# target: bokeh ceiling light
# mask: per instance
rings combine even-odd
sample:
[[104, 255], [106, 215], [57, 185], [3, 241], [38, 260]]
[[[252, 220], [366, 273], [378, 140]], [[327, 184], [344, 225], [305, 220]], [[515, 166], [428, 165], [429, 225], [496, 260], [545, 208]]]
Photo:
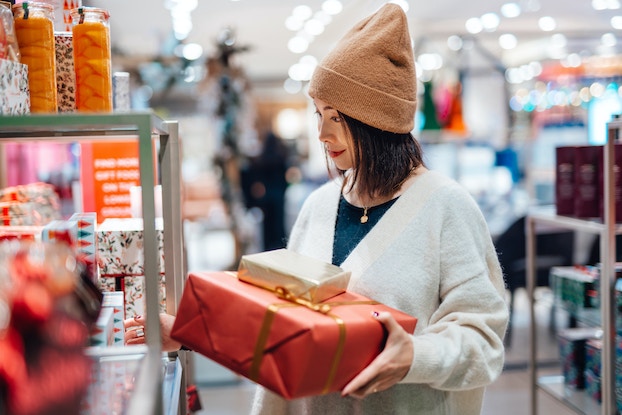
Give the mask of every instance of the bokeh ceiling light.
[[302, 82], [297, 80], [294, 80], [290, 78], [289, 78], [284, 81], [284, 83], [283, 87], [286, 92], [291, 94], [295, 94], [299, 93], [302, 89]]
[[517, 17], [521, 14], [521, 10], [520, 6], [516, 3], [506, 3], [501, 6], [501, 7], [500, 11], [503, 16], [507, 18], [513, 18]]
[[443, 65], [443, 60], [441, 56], [437, 53], [423, 53], [417, 58], [417, 62], [423, 70], [431, 71], [440, 69]]
[[301, 37], [297, 36], [292, 38], [288, 41], [288, 50], [289, 50], [293, 53], [299, 54], [304, 52], [308, 49], [309, 43], [306, 39], [305, 39]]
[[300, 6], [296, 6], [293, 10], [292, 15], [302, 21], [306, 20], [312, 16], [312, 10], [309, 6], [305, 5], [298, 5]]
[[472, 34], [476, 34], [481, 32], [483, 30], [483, 26], [480, 19], [475, 17], [468, 19], [465, 24], [465, 27], [468, 32]]
[[322, 10], [326, 13], [330, 15], [336, 15], [340, 13], [343, 9], [343, 7], [342, 3], [338, 0], [327, 0], [322, 3]]
[[463, 41], [461, 37], [456, 35], [453, 35], [448, 37], [447, 41], [447, 45], [449, 49], [453, 51], [457, 51], [461, 50], [463, 45]]
[[495, 31], [499, 25], [500, 21], [499, 16], [495, 13], [489, 12], [481, 16], [480, 21], [484, 30], [489, 31], [487, 32]]
[[615, 10], [620, 9], [620, 4], [619, 0], [592, 0], [591, 4], [594, 9], [595, 10], [599, 11], [606, 10]]
[[499, 38], [499, 43], [500, 47], [506, 50], [514, 49], [517, 45], [518, 42], [516, 36], [512, 34], [502, 34]]
[[616, 45], [617, 43], [617, 37], [612, 33], [606, 33], [601, 36], [601, 43], [605, 46], [607, 46], [611, 47]]
[[622, 30], [622, 16], [613, 16], [610, 21], [611, 25], [614, 29], [621, 30]]
[[301, 30], [304, 25], [304, 21], [294, 16], [288, 16], [285, 21], [285, 25], [287, 29], [295, 32], [296, 31]]
[[557, 26], [556, 22], [554, 18], [550, 16], [544, 16], [539, 18], [538, 23], [539, 26], [541, 30], [546, 31], [554, 31]]
[[304, 26], [304, 30], [311, 35], [315, 36], [319, 35], [324, 32], [324, 24], [320, 21], [315, 19], [311, 19], [306, 22]]

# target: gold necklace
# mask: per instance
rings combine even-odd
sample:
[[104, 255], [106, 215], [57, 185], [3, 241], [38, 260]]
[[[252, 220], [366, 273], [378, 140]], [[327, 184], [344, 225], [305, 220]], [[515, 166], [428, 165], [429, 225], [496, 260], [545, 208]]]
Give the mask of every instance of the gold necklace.
[[[368, 214], [368, 207], [364, 206], [363, 207], [363, 214], [360, 218], [360, 223], [363, 224], [367, 223], [369, 219]], [[415, 169], [413, 166], [410, 170], [408, 175], [394, 187], [398, 190], [399, 190], [404, 183], [410, 178], [412, 174]]]

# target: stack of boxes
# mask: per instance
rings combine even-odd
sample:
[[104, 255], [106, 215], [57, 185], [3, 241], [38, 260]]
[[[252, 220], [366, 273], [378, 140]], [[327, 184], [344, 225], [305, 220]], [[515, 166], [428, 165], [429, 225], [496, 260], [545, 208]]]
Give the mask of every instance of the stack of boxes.
[[[579, 327], [562, 330], [558, 333], [559, 347], [563, 370], [565, 384], [574, 389], [585, 390], [586, 394], [597, 402], [601, 402], [602, 329], [598, 327]], [[582, 266], [552, 267], [551, 272], [551, 281], [556, 297], [556, 301], [560, 302], [567, 311], [576, 316], [580, 314], [589, 319], [590, 313], [597, 318], [600, 314], [599, 305], [600, 292], [599, 287], [600, 267]], [[616, 372], [615, 387], [618, 410], [622, 412], [622, 278], [618, 278], [615, 289], [616, 328], [617, 332], [615, 356]], [[622, 267], [617, 267], [617, 273], [622, 272]]]

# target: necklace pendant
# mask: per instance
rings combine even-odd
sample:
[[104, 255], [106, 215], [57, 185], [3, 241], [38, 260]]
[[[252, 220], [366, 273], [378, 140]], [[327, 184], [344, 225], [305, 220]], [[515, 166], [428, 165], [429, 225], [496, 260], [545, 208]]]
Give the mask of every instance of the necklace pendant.
[[365, 206], [363, 213], [363, 214], [360, 219], [360, 223], [363, 224], [367, 223], [369, 218], [368, 219], [367, 213], [367, 209]]

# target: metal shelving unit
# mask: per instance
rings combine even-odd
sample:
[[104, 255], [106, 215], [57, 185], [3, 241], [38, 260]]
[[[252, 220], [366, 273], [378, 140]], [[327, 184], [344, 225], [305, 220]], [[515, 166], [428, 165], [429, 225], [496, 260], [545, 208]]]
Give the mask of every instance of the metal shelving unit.
[[[156, 167], [160, 172], [163, 197], [164, 245], [167, 313], [176, 314], [183, 287], [185, 272], [181, 211], [181, 180], [179, 152], [178, 125], [176, 121], [164, 121], [151, 111], [99, 114], [65, 113], [61, 114], [35, 114], [23, 116], [0, 116], [0, 142], [33, 141], [68, 142], [125, 138], [138, 140], [139, 150], [144, 236], [144, 263], [145, 275], [158, 275], [158, 250], [156, 240], [154, 188]], [[170, 400], [163, 401], [163, 382], [171, 377], [161, 351], [159, 318], [148, 318], [159, 314], [159, 290], [157, 278], [145, 278], [147, 324], [146, 331], [147, 348], [124, 347], [113, 350], [90, 351], [90, 353], [102, 357], [143, 354], [138, 365], [136, 382], [125, 413], [163, 414], [165, 409], [170, 406]], [[178, 400], [176, 413], [185, 413], [185, 386], [183, 380], [173, 377], [176, 387], [183, 398]], [[154, 150], [157, 150], [157, 166], [154, 160]], [[185, 366], [181, 355], [181, 366], [185, 373]], [[167, 359], [175, 361], [177, 357], [173, 355]]]
[[[615, 361], [616, 342], [614, 298], [615, 288], [616, 234], [622, 234], [622, 225], [616, 224], [614, 190], [614, 144], [622, 127], [622, 119], [616, 118], [608, 124], [608, 133], [607, 142], [604, 147], [604, 221], [585, 220], [557, 215], [554, 208], [535, 209], [528, 214], [526, 226], [527, 243], [526, 247], [527, 259], [527, 289], [529, 298], [530, 318], [530, 348], [529, 365], [531, 414], [537, 414], [538, 407], [537, 402], [539, 389], [563, 403], [577, 414], [593, 414], [612, 415], [617, 414], [615, 387]], [[599, 405], [588, 397], [584, 391], [573, 390], [564, 386], [563, 377], [557, 376], [537, 377], [536, 320], [534, 307], [536, 234], [536, 225], [547, 225], [596, 234], [600, 239], [601, 264], [600, 287], [600, 319], [602, 323], [603, 340], [601, 376], [602, 403]]]

